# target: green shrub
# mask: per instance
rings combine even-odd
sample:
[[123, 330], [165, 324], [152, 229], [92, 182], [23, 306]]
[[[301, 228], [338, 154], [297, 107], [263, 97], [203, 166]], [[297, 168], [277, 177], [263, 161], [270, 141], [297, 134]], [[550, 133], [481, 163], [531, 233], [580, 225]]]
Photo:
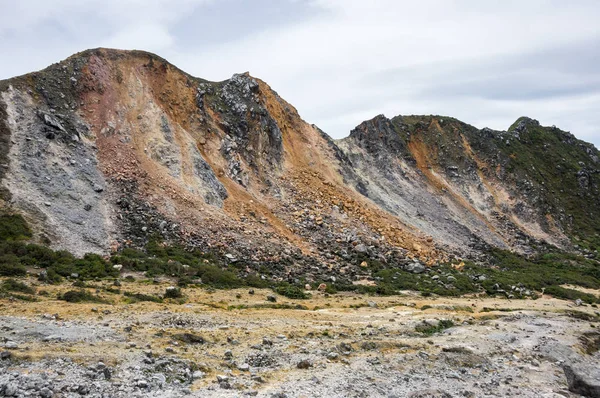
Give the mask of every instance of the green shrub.
[[13, 279], [6, 279], [2, 284], [2, 289], [7, 290], [5, 291], [18, 292], [28, 294], [35, 294], [35, 289], [22, 282], [17, 281]]
[[165, 290], [165, 292], [164, 297], [167, 298], [171, 299], [175, 299], [183, 297], [183, 295], [181, 289], [176, 287], [170, 287]]
[[130, 299], [130, 302], [134, 302], [143, 301], [161, 303], [162, 301], [163, 300], [159, 297], [138, 293], [124, 292], [124, 295]]
[[281, 284], [274, 289], [276, 293], [292, 299], [306, 299], [310, 298], [310, 295], [305, 293], [304, 290], [296, 286], [289, 284]]
[[31, 230], [22, 216], [17, 214], [0, 214], [0, 241], [15, 240], [19, 240], [28, 239], [32, 237]]
[[560, 286], [550, 286], [546, 288], [545, 293], [549, 294], [555, 297], [570, 300], [575, 300], [579, 299], [588, 304], [592, 304], [600, 302], [600, 300], [595, 296], [591, 294], [586, 293], [572, 289], [564, 288]]
[[66, 292], [59, 297], [60, 300], [62, 300], [73, 303], [86, 302], [98, 302], [96, 303], [105, 302], [99, 297], [91, 294], [85, 290], [72, 290]]
[[18, 276], [22, 276], [26, 275], [26, 268], [19, 262], [19, 258], [12, 254], [5, 254], [0, 256], [0, 276], [11, 276], [9, 277]]
[[443, 320], [438, 321], [437, 325], [434, 325], [424, 322], [420, 324], [415, 327], [415, 331], [427, 336], [433, 335], [433, 334], [441, 332], [446, 329], [450, 328], [454, 326], [454, 322], [451, 320]]

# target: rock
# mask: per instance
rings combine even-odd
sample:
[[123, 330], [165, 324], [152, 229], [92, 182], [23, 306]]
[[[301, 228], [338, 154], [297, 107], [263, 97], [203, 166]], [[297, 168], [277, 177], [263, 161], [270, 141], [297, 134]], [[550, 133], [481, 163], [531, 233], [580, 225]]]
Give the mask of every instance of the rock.
[[10, 359], [12, 357], [12, 353], [8, 351], [2, 351], [4, 352], [0, 352], [0, 359], [4, 360], [6, 359]]
[[159, 385], [163, 385], [165, 384], [167, 380], [165, 375], [162, 373], [159, 373], [152, 375], [152, 380], [157, 382]]
[[18, 344], [15, 342], [11, 341], [7, 341], [4, 345], [5, 348], [11, 350], [19, 349], [18, 348]]
[[589, 398], [600, 398], [600, 369], [596, 366], [593, 367], [580, 364], [573, 364], [571, 365], [567, 364], [563, 366], [563, 370], [567, 379], [569, 391], [582, 395]]
[[228, 382], [229, 381], [229, 377], [226, 375], [217, 375], [216, 378], [218, 383]]
[[413, 392], [408, 394], [407, 397], [410, 398], [453, 398], [452, 395], [445, 391], [437, 389], [430, 389], [426, 390], [422, 390]]
[[224, 358], [225, 360], [229, 360], [233, 358], [233, 355], [231, 350], [226, 350], [224, 354]]
[[366, 253], [368, 249], [366, 245], [364, 244], [359, 244], [354, 247], [354, 250], [359, 253]]
[[198, 370], [193, 372], [192, 377], [193, 380], [196, 380], [204, 378], [206, 374], [203, 372]]
[[238, 365], [238, 369], [241, 371], [245, 371], [243, 372], [249, 371], [250, 367], [247, 363], [242, 363], [244, 364]]
[[205, 340], [202, 336], [191, 333], [181, 333], [173, 335], [173, 338], [179, 341], [183, 342], [187, 344], [204, 344]]
[[339, 356], [338, 354], [334, 352], [331, 352], [327, 354], [327, 359], [332, 360], [336, 360]]
[[305, 359], [306, 360], [301, 360], [301, 361], [297, 363], [297, 368], [300, 369], [307, 369], [313, 366], [311, 362], [310, 361]]
[[268, 300], [266, 301], [272, 302], [276, 302], [277, 300], [277, 298], [273, 295], [267, 295], [266, 299]]
[[327, 289], [327, 285], [324, 283], [322, 283], [318, 286], [317, 290], [322, 292], [326, 290]]
[[313, 289], [312, 288], [310, 284], [305, 284], [305, 290], [309, 291]]
[[575, 304], [576, 306], [580, 306], [583, 305], [583, 301], [582, 300], [578, 298], [578, 299], [575, 300]]
[[39, 392], [40, 397], [45, 398], [50, 398], [53, 396], [53, 392], [49, 389], [50, 388], [44, 387]]
[[263, 337], [262, 343], [263, 345], [272, 346], [273, 344], [273, 342], [269, 339], [267, 337]]
[[14, 396], [18, 394], [18, 385], [14, 383], [10, 383], [5, 386], [4, 393], [5, 396], [10, 397]]
[[368, 267], [368, 263], [366, 261], [362, 261], [360, 264], [360, 266], [364, 268], [367, 267]]
[[424, 265], [417, 261], [408, 264], [404, 267], [406, 271], [413, 273], [418, 274], [425, 272], [426, 269]]

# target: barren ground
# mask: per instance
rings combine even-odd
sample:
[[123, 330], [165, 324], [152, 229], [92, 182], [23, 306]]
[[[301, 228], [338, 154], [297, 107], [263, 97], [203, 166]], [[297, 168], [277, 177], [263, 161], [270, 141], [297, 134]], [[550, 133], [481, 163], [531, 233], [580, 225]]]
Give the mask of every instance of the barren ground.
[[[249, 395], [264, 397], [500, 397], [511, 396], [536, 397], [579, 397], [568, 390], [563, 364], [597, 367], [600, 355], [582, 341], [598, 341], [598, 309], [544, 296], [537, 300], [505, 300], [486, 298], [425, 298], [409, 292], [402, 296], [373, 297], [344, 293], [330, 295], [313, 291], [311, 300], [291, 300], [279, 295], [275, 303], [266, 300], [271, 290], [258, 290], [252, 295], [248, 289], [210, 291], [200, 288], [184, 288], [185, 301], [144, 302], [128, 303], [125, 295], [108, 292], [101, 287], [113, 287], [109, 281], [92, 283], [106, 303], [69, 303], [57, 300], [56, 295], [75, 288], [69, 285], [38, 286], [37, 301], [0, 300], [0, 340], [11, 357], [0, 360], [0, 393], [10, 396], [99, 397], [163, 396], [233, 397]], [[160, 283], [124, 282], [119, 291], [163, 295], [170, 282], [165, 280]], [[455, 326], [433, 330], [440, 320], [451, 320]], [[424, 321], [430, 325], [430, 330], [423, 330]]]

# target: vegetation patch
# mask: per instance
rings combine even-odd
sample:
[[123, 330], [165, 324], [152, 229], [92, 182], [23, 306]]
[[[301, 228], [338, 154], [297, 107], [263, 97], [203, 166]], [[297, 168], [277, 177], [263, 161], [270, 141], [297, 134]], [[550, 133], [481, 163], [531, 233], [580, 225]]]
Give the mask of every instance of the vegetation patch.
[[456, 325], [454, 323], [452, 320], [446, 320], [443, 319], [437, 322], [437, 324], [432, 324], [427, 322], [423, 322], [415, 327], [415, 331], [422, 334], [426, 336], [430, 336], [434, 334], [439, 333]]
[[13, 279], [7, 279], [2, 283], [1, 288], [2, 290], [27, 294], [33, 295], [36, 293], [35, 289], [24, 283]]
[[311, 297], [310, 294], [305, 293], [304, 290], [296, 286], [289, 284], [281, 284], [275, 289], [275, 292], [291, 299], [307, 299]]
[[85, 290], [72, 290], [66, 292], [58, 297], [60, 299], [68, 302], [75, 303], [88, 302], [101, 303], [106, 302], [97, 296], [92, 294]]
[[127, 301], [131, 303], [140, 302], [151, 302], [162, 303], [163, 300], [159, 297], [140, 293], [135, 293], [127, 292], [128, 291], [124, 292], [124, 296], [129, 300]]

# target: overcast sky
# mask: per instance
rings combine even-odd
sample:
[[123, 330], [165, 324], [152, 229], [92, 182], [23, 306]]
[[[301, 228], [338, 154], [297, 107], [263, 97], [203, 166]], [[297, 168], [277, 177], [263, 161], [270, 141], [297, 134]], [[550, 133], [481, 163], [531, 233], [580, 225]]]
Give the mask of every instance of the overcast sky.
[[295, 106], [306, 121], [316, 124], [335, 138], [344, 137], [360, 122], [382, 113], [389, 117], [401, 114], [437, 114], [453, 116], [481, 128], [506, 129], [518, 117], [524, 115], [538, 119], [543, 125], [556, 125], [600, 147], [600, 1], [532, 0], [447, 0], [443, 1], [353, 0], [0, 0], [2, 19], [0, 26], [0, 79], [38, 70], [83, 49], [99, 47], [146, 50], [157, 53], [192, 75], [212, 80], [224, 80], [234, 73], [247, 71], [264, 80], [284, 98]]

